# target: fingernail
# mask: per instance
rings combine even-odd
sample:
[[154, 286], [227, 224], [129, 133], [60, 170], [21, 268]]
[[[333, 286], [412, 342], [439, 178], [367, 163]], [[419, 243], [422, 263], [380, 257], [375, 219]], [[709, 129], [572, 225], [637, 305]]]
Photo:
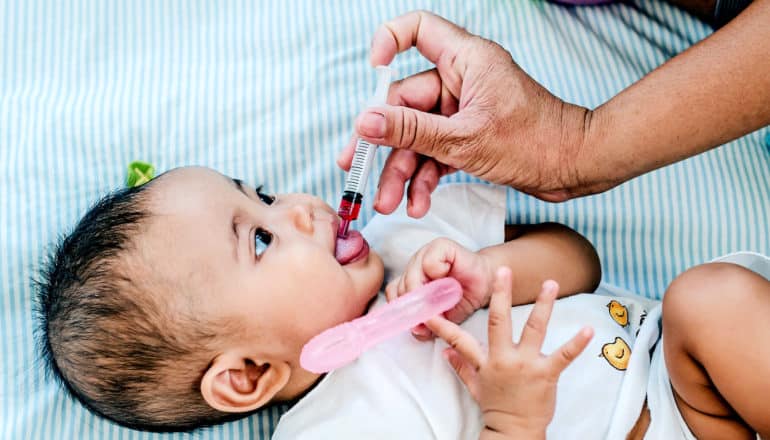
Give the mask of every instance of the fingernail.
[[412, 329], [412, 334], [419, 337], [425, 337], [429, 336], [430, 332], [426, 327], [420, 326]]
[[359, 134], [373, 138], [381, 138], [385, 136], [386, 130], [386, 122], [384, 114], [373, 112], [366, 112], [359, 117], [357, 127]]

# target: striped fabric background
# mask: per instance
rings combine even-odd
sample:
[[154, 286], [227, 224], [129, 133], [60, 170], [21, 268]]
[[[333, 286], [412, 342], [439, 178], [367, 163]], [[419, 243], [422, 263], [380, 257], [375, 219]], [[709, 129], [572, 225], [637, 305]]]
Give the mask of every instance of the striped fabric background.
[[[653, 0], [584, 9], [523, 0], [286, 1], [120, 0], [23, 1], [0, 0], [0, 439], [211, 439], [268, 438], [282, 408], [273, 409], [243, 420], [192, 434], [156, 435], [125, 430], [89, 414], [42, 377], [33, 344], [31, 280], [51, 244], [76, 221], [99, 195], [122, 184], [129, 161], [146, 159], [162, 170], [189, 164], [205, 165], [275, 191], [307, 191], [336, 204], [345, 176], [333, 165], [336, 154], [349, 136], [354, 118], [373, 90], [374, 76], [366, 61], [370, 36], [379, 23], [413, 8], [431, 9], [506, 47], [529, 73], [565, 100], [595, 107], [647, 72], [709, 33], [709, 29], [680, 11]], [[740, 248], [770, 254], [770, 140], [765, 129], [704, 155], [642, 177], [605, 194], [555, 206], [513, 192], [509, 192], [510, 220], [517, 222], [561, 221], [581, 231], [599, 248], [607, 281], [650, 297], [660, 297], [667, 283], [683, 269]], [[399, 57], [394, 65], [402, 76], [429, 67], [414, 51]], [[459, 174], [449, 180], [468, 180]]]

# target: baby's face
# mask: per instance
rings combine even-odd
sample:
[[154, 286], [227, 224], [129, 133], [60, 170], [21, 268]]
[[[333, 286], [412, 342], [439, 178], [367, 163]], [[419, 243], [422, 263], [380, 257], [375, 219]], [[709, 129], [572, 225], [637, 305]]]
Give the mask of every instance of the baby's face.
[[205, 321], [243, 322], [242, 335], [230, 343], [267, 359], [284, 357], [289, 362], [296, 365], [302, 346], [313, 336], [327, 328], [362, 315], [368, 303], [379, 291], [383, 275], [382, 262], [378, 256], [363, 249], [348, 263], [340, 264], [335, 257], [336, 235], [339, 219], [334, 210], [318, 198], [302, 194], [275, 195], [274, 200], [261, 196], [253, 189], [211, 170], [203, 168], [181, 168], [165, 174], [154, 183], [151, 210], [154, 215], [139, 246], [143, 256], [155, 266], [155, 271], [178, 287], [180, 298], [172, 302], [197, 314]]

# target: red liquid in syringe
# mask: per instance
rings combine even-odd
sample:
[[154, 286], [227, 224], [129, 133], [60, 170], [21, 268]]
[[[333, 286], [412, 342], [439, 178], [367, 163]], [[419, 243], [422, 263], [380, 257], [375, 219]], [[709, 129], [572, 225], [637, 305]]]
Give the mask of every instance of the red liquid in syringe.
[[361, 207], [362, 195], [345, 190], [337, 212], [342, 219], [339, 226], [337, 236], [343, 238], [347, 238], [349, 227], [351, 222], [357, 219]]

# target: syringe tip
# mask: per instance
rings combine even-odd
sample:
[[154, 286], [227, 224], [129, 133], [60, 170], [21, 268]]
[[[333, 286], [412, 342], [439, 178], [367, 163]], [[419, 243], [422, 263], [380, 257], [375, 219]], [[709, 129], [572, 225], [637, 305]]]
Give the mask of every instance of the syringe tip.
[[338, 230], [337, 232], [337, 236], [341, 238], [347, 238], [348, 233], [350, 224], [350, 220], [343, 219], [339, 224]]

